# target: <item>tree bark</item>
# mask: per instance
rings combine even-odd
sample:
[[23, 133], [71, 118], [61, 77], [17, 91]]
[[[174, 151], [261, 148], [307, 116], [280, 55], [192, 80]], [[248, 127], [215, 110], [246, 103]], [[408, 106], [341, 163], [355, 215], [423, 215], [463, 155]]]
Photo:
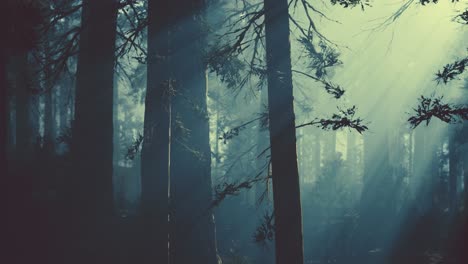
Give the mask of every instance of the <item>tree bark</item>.
[[25, 159], [30, 158], [33, 150], [33, 135], [31, 106], [31, 97], [32, 97], [30, 88], [32, 80], [30, 70], [28, 67], [28, 52], [24, 52], [14, 57], [15, 86], [16, 108], [16, 159]]
[[4, 52], [4, 47], [0, 46], [0, 99], [1, 97], [0, 107], [2, 108], [0, 112], [0, 173], [3, 175], [7, 175], [7, 153], [7, 145], [8, 139], [7, 141], [8, 130], [10, 126], [9, 123], [10, 118], [9, 117], [9, 101], [7, 93], [8, 88], [7, 79], [6, 60], [6, 56]]
[[181, 1], [174, 1], [175, 19], [174, 39], [172, 44], [174, 69], [175, 90], [172, 102], [171, 129], [171, 165], [170, 169], [171, 185], [170, 195], [171, 203], [171, 247], [170, 263], [180, 264], [187, 263], [200, 263], [213, 264], [217, 263], [217, 255], [214, 220], [210, 207], [212, 202], [211, 157], [209, 138], [209, 120], [207, 108], [207, 83], [206, 68], [203, 51], [206, 44], [206, 37], [203, 29], [202, 18], [206, 2], [202, 0], [192, 1]]
[[303, 263], [302, 217], [296, 147], [295, 120], [293, 105], [293, 90], [290, 54], [288, 0], [264, 0], [267, 67], [269, 113], [269, 121], [273, 186], [273, 195], [275, 215], [275, 236], [276, 264], [292, 263], [296, 264]]
[[170, 97], [171, 75], [169, 60], [169, 36], [171, 24], [170, 0], [149, 0], [148, 5], [148, 51], [147, 88], [145, 106], [144, 137], [141, 160], [141, 211], [143, 223], [143, 263], [168, 263], [168, 233], [169, 229], [168, 220], [168, 189], [169, 177]]
[[84, 257], [83, 261], [96, 261], [96, 258], [100, 259], [109, 257], [104, 251], [105, 245], [104, 241], [109, 235], [109, 222], [113, 212], [112, 178], [113, 142], [113, 80], [115, 57], [114, 53], [116, 32], [117, 5], [115, 0], [84, 0], [82, 14], [82, 31], [80, 37], [76, 81], [75, 110], [73, 129], [72, 151], [74, 170], [73, 176], [71, 181], [72, 221], [78, 225], [75, 231], [78, 238], [82, 238], [80, 243], [78, 240], [78, 256]]

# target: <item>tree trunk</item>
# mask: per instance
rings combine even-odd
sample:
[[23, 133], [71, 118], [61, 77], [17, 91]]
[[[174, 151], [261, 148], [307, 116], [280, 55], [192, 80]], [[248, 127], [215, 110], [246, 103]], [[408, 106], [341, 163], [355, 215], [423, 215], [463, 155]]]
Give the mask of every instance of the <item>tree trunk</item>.
[[325, 142], [326, 142], [324, 146], [324, 155], [327, 160], [334, 160], [337, 158], [336, 151], [336, 131], [327, 131], [327, 132], [324, 137], [325, 137]]
[[430, 209], [431, 205], [430, 194], [430, 182], [432, 182], [431, 175], [430, 171], [428, 171], [428, 165], [427, 161], [429, 160], [431, 156], [430, 154], [431, 148], [429, 147], [429, 143], [427, 139], [427, 132], [423, 127], [419, 127], [414, 130], [414, 136], [413, 173], [412, 182], [414, 197], [421, 212], [426, 212]]
[[57, 109], [56, 113], [59, 113], [60, 117], [59, 118], [59, 122], [58, 135], [62, 135], [71, 127], [71, 123], [73, 119], [72, 110], [74, 98], [73, 98], [75, 84], [74, 79], [70, 76], [64, 76], [59, 89], [58, 90], [59, 93], [57, 101], [56, 109]]
[[170, 114], [170, 95], [171, 75], [169, 61], [169, 37], [171, 16], [170, 11], [170, 0], [149, 0], [148, 5], [148, 55], [147, 78], [147, 88], [145, 106], [144, 137], [141, 160], [141, 211], [143, 223], [143, 263], [168, 263], [168, 205], [169, 162]]
[[[256, 138], [257, 143], [256, 152], [258, 156], [261, 152], [263, 154], [260, 156], [256, 157], [256, 173], [258, 173], [262, 170], [264, 170], [263, 176], [269, 176], [269, 169], [268, 158], [270, 155], [270, 151], [265, 149], [269, 146], [269, 136], [268, 131], [265, 131], [265, 126], [263, 128], [260, 120], [258, 123], [257, 140]], [[255, 200], [258, 206], [258, 210], [263, 214], [266, 209], [270, 209], [271, 205], [272, 204], [268, 205], [272, 198], [271, 191], [267, 189], [271, 187], [270, 181], [265, 183], [260, 183], [254, 186], [255, 190]], [[268, 92], [265, 86], [260, 92], [259, 99], [259, 108], [258, 112], [260, 113], [264, 112], [268, 104]], [[267, 194], [264, 192], [268, 190], [270, 192]], [[260, 200], [263, 203], [259, 203]], [[265, 198], [263, 196], [266, 194]]]
[[317, 129], [313, 131], [314, 141], [314, 149], [312, 153], [313, 160], [312, 161], [312, 166], [314, 173], [314, 178], [315, 180], [319, 178], [321, 173], [321, 158], [322, 160], [321, 150], [322, 146], [321, 145], [321, 138], [322, 132]]
[[121, 141], [120, 138], [120, 122], [118, 121], [119, 101], [119, 87], [116, 78], [114, 78], [113, 102], [113, 128], [114, 126], [113, 135], [113, 146], [114, 150], [113, 157], [113, 163], [114, 167], [119, 165], [118, 163], [122, 156], [122, 152], [120, 146]]
[[113, 80], [115, 56], [114, 52], [115, 48], [117, 5], [115, 0], [83, 0], [82, 29], [80, 38], [76, 80], [75, 115], [73, 126], [73, 136], [72, 151], [74, 166], [74, 174], [71, 182], [72, 216], [72, 221], [78, 224], [77, 235], [82, 240], [78, 243], [79, 249], [78, 256], [84, 257], [86, 261], [96, 261], [96, 258], [108, 257], [102, 248], [106, 246], [102, 239], [107, 238], [110, 218], [113, 212], [112, 180], [113, 140]]
[[3, 175], [7, 175], [7, 146], [8, 142], [7, 138], [9, 127], [9, 123], [10, 118], [9, 113], [9, 99], [7, 93], [8, 87], [7, 80], [6, 57], [4, 53], [4, 48], [0, 45], [0, 99], [1, 97], [0, 107], [2, 108], [0, 112], [0, 173]]
[[463, 162], [463, 172], [464, 190], [464, 211], [467, 212], [468, 212], [468, 155], [465, 151]]
[[[457, 204], [457, 184], [459, 173], [459, 164], [460, 160], [459, 158], [458, 143], [455, 138], [457, 137], [453, 134], [449, 139], [449, 181], [448, 179], [449, 185], [449, 208], [452, 215], [456, 214]], [[453, 132], [456, 133], [458, 132]]]
[[292, 263], [296, 264], [303, 263], [302, 217], [296, 147], [295, 120], [293, 105], [293, 90], [290, 54], [288, 0], [264, 0], [267, 67], [269, 113], [269, 121], [273, 186], [273, 193], [275, 216], [275, 236], [276, 264]]
[[347, 154], [346, 152], [347, 168], [348, 174], [353, 180], [354, 182], [355, 177], [357, 174], [357, 160], [358, 154], [357, 149], [356, 138], [356, 134], [352, 131], [347, 134]]
[[30, 70], [28, 67], [28, 53], [26, 52], [14, 57], [15, 86], [16, 106], [16, 159], [25, 159], [30, 158], [33, 150], [33, 134], [32, 124], [31, 97], [32, 97], [30, 88], [31, 82], [31, 77]]
[[46, 149], [48, 154], [53, 153], [55, 144], [54, 124], [55, 120], [53, 112], [53, 93], [52, 74], [52, 70], [49, 65], [50, 55], [49, 36], [45, 36], [43, 42], [44, 40], [44, 49], [45, 63], [46, 67], [44, 73], [44, 88], [45, 92], [44, 97], [44, 145]]
[[203, 52], [206, 37], [203, 28], [202, 15], [205, 5], [203, 0], [191, 1], [174, 1], [176, 13], [174, 17], [176, 26], [173, 35], [173, 56], [175, 84], [175, 90], [172, 102], [171, 127], [171, 165], [170, 169], [171, 185], [170, 195], [171, 203], [171, 247], [170, 263], [180, 264], [187, 263], [200, 263], [213, 264], [217, 263], [217, 252], [216, 248], [214, 218], [210, 208], [212, 201], [211, 164], [211, 155], [209, 139], [209, 119], [207, 109], [207, 84], [206, 67], [204, 63]]

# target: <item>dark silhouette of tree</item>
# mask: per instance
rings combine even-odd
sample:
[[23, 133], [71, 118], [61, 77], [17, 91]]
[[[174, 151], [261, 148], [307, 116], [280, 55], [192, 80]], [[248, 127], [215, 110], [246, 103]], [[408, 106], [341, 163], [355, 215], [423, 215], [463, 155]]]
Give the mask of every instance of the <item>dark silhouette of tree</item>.
[[172, 32], [171, 61], [173, 65], [174, 87], [171, 105], [170, 196], [170, 262], [178, 264], [194, 262], [212, 264], [218, 263], [217, 256], [214, 221], [211, 210], [207, 209], [212, 201], [211, 170], [211, 154], [209, 138], [209, 120], [206, 97], [207, 93], [207, 85], [206, 66], [204, 58], [204, 51], [207, 41], [207, 32], [204, 26], [204, 14], [206, 7], [206, 1], [201, 0], [193, 1], [174, 1], [174, 28]]
[[[278, 263], [302, 263], [303, 259], [300, 198], [299, 189], [299, 178], [296, 157], [295, 128], [311, 125], [315, 125], [325, 129], [335, 130], [342, 127], [351, 126], [361, 132], [367, 129], [360, 119], [351, 120], [349, 116], [354, 115], [354, 109], [344, 115], [345, 111], [335, 115], [330, 119], [317, 119], [305, 124], [296, 126], [293, 108], [292, 87], [292, 72], [298, 73], [323, 84], [325, 91], [338, 99], [344, 94], [344, 90], [339, 86], [333, 84], [327, 80], [327, 68], [340, 64], [337, 53], [325, 45], [329, 40], [318, 32], [310, 13], [313, 12], [326, 17], [307, 1], [298, 0], [289, 2], [285, 1], [266, 1], [255, 4], [244, 4], [242, 22], [234, 21], [226, 34], [220, 34], [223, 38], [208, 55], [207, 59], [212, 71], [216, 72], [227, 83], [229, 88], [241, 88], [253, 77], [260, 79], [257, 86], [261, 87], [268, 79], [268, 118], [266, 123], [270, 133], [270, 145], [272, 170], [276, 233], [276, 257]], [[298, 29], [302, 36], [299, 41], [306, 49], [310, 59], [309, 68], [315, 71], [315, 75], [291, 69], [291, 63], [289, 37], [289, 20]], [[254, 178], [243, 182], [229, 183], [217, 189], [217, 200], [222, 199], [227, 195], [235, 195], [243, 188], [250, 189], [253, 184], [266, 180], [258, 175]], [[301, 6], [306, 11], [308, 26], [303, 26], [288, 14], [288, 5], [295, 6]], [[263, 120], [263, 113], [257, 117], [225, 132], [220, 138], [225, 141], [237, 136], [239, 132], [257, 120]], [[312, 34], [322, 39], [320, 52], [316, 50], [312, 41]], [[245, 53], [249, 47], [251, 56], [244, 65], [237, 56]], [[239, 80], [235, 71], [246, 69], [246, 77]], [[262, 58], [261, 48], [264, 44], [266, 52], [266, 65]], [[228, 41], [234, 36], [232, 42]], [[265, 44], [262, 43], [265, 36]]]
[[[3, 239], [8, 242], [2, 254], [2, 259], [18, 263], [27, 262], [32, 255], [38, 256], [32, 252], [27, 256], [23, 256], [24, 248], [29, 248], [38, 241], [34, 236], [34, 226], [27, 221], [34, 218], [34, 212], [32, 208], [31, 189], [32, 175], [21, 173], [13, 174], [12, 171], [19, 167], [26, 170], [27, 164], [20, 162], [16, 162], [16, 158], [21, 158], [22, 162], [27, 159], [23, 156], [16, 145], [17, 154], [14, 158], [7, 151], [7, 132], [11, 128], [9, 120], [10, 111], [8, 108], [10, 96], [16, 94], [19, 89], [19, 102], [24, 103], [20, 107], [20, 115], [16, 117], [23, 119], [21, 123], [32, 125], [27, 118], [31, 115], [27, 111], [29, 104], [28, 98], [32, 97], [27, 85], [28, 79], [28, 65], [27, 58], [31, 51], [38, 46], [40, 36], [39, 28], [43, 21], [40, 3], [33, 1], [17, 1], [10, 0], [2, 2], [0, 10], [0, 27], [2, 34], [2, 41], [0, 41], [0, 162], [0, 174], [2, 178], [2, 203], [6, 216], [2, 220], [2, 225], [8, 227], [4, 233]], [[20, 133], [29, 134], [31, 127], [22, 127]], [[29, 145], [28, 141], [20, 141], [20, 144]], [[20, 246], [12, 241], [23, 241]], [[8, 72], [12, 72], [12, 78], [8, 79]], [[21, 226], [24, 228], [10, 228]], [[24, 140], [33, 140], [28, 137]]]
[[[54, 93], [53, 89], [54, 85], [53, 80], [53, 69], [50, 62], [51, 56], [51, 43], [50, 39], [54, 37], [54, 30], [50, 29], [43, 34], [41, 42], [41, 52], [43, 56], [43, 75], [40, 79], [43, 93], [42, 94], [44, 101], [44, 134], [43, 141], [47, 152], [51, 154], [54, 150], [55, 144], [55, 129], [54, 125], [55, 121], [54, 114], [53, 97]], [[47, 17], [47, 10], [44, 11], [44, 16]]]
[[303, 263], [302, 220], [298, 169], [297, 164], [295, 122], [293, 103], [293, 92], [289, 35], [289, 22], [288, 1], [284, 0], [264, 0], [265, 24], [266, 65], [268, 85], [269, 123], [273, 188], [273, 194], [275, 217], [275, 239], [276, 263]]
[[[72, 151], [74, 166], [73, 176], [70, 181], [71, 193], [72, 223], [76, 223], [75, 229], [80, 232], [75, 240], [77, 248], [84, 246], [83, 242], [89, 246], [99, 248], [100, 252], [75, 252], [80, 256], [93, 262], [98, 257], [111, 257], [104, 251], [105, 241], [110, 234], [110, 227], [109, 222], [113, 212], [112, 176], [113, 172], [113, 80], [115, 59], [114, 51], [116, 35], [117, 2], [111, 0], [93, 1], [85, 0], [83, 4], [76, 81], [75, 114], [72, 133]], [[96, 236], [97, 229], [102, 231], [104, 235]]]
[[15, 78], [14, 86], [16, 111], [16, 154], [15, 152], [16, 159], [25, 161], [31, 159], [35, 143], [35, 134], [33, 122], [33, 100], [35, 99], [34, 92], [37, 88], [36, 84], [37, 84], [33, 69], [30, 65], [31, 60], [28, 52], [24, 52], [13, 58], [12, 58], [14, 66]]
[[143, 224], [142, 231], [142, 246], [144, 250], [143, 263], [168, 263], [168, 241], [169, 227], [168, 220], [169, 208], [168, 191], [169, 169], [169, 150], [170, 100], [173, 87], [172, 66], [169, 62], [169, 49], [172, 44], [169, 34], [173, 26], [173, 7], [171, 1], [149, 0], [148, 5], [148, 33], [147, 82], [143, 138], [141, 160], [141, 181], [142, 185], [141, 202], [141, 211]]

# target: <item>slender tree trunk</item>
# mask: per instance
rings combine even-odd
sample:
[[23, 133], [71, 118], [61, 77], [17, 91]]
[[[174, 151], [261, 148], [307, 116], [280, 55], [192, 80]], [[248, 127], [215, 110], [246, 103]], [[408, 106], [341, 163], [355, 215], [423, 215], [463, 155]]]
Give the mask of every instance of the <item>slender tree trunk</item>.
[[464, 190], [464, 208], [465, 212], [468, 212], [468, 154], [465, 152], [463, 160], [463, 172]]
[[[257, 155], [261, 153], [266, 152], [257, 158], [256, 156], [256, 173], [258, 173], [263, 169], [266, 171], [262, 174], [267, 177], [269, 173], [268, 157], [270, 156], [270, 150], [265, 150], [269, 145], [269, 138], [268, 131], [265, 131], [265, 128], [262, 128], [259, 120], [259, 128], [257, 132], [257, 146], [256, 151]], [[261, 212], [266, 210], [267, 208], [270, 209], [268, 204], [271, 200], [272, 195], [266, 195], [264, 198], [265, 191], [269, 188], [270, 182], [265, 184], [259, 184], [255, 185], [255, 200], [258, 204], [259, 208]], [[259, 101], [259, 113], [264, 111], [268, 104], [268, 94], [265, 86], [260, 92]], [[258, 203], [261, 199], [263, 203]], [[268, 193], [271, 194], [271, 192]]]
[[113, 146], [114, 150], [113, 159], [113, 163], [114, 167], [117, 166], [122, 154], [120, 147], [119, 149], [120, 141], [120, 124], [118, 120], [119, 100], [119, 94], [118, 92], [119, 88], [118, 83], [114, 77], [113, 103], [113, 128], [114, 126], [113, 135]]
[[458, 143], [455, 138], [456, 136], [454, 135], [449, 138], [449, 207], [452, 214], [456, 213], [457, 205], [457, 184], [459, 173], [459, 153], [457, 149]]
[[353, 132], [349, 132], [347, 135], [347, 154], [346, 152], [347, 168], [348, 176], [352, 178], [354, 182], [357, 173], [357, 166], [358, 168], [357, 160], [358, 152], [357, 154], [356, 134]]
[[15, 86], [16, 106], [16, 159], [25, 159], [29, 158], [33, 150], [33, 132], [31, 120], [32, 120], [31, 97], [31, 92], [30, 88], [31, 82], [31, 75], [28, 68], [28, 54], [26, 52], [14, 57]]
[[326, 144], [324, 149], [325, 153], [324, 154], [326, 159], [329, 160], [334, 160], [337, 158], [336, 153], [336, 131], [328, 131], [325, 135], [325, 140]]
[[[7, 77], [7, 66], [6, 68], [7, 61], [5, 47], [0, 43], [0, 105], [0, 158], [0, 173], [2, 176], [2, 195], [1, 199], [3, 208], [7, 216], [0, 221], [1, 226], [8, 226], [14, 222], [10, 220], [11, 208], [15, 206], [11, 202], [11, 198], [14, 193], [13, 188], [14, 180], [9, 177], [10, 173], [8, 166], [7, 151], [7, 134], [10, 122], [9, 121], [8, 110], [9, 101], [7, 95], [8, 86]], [[7, 246], [3, 258], [10, 261], [15, 257], [11, 250], [12, 246]], [[14, 237], [12, 231], [6, 231], [3, 236], [6, 242]], [[0, 16], [4, 16], [5, 12], [0, 11]], [[1, 25], [4, 25], [4, 21], [0, 17]]]
[[84, 261], [96, 261], [96, 258], [104, 262], [103, 258], [111, 257], [102, 250], [106, 247], [104, 240], [109, 234], [110, 218], [113, 212], [112, 178], [113, 142], [113, 76], [114, 72], [117, 5], [115, 0], [83, 0], [82, 31], [80, 38], [76, 80], [75, 112], [73, 128], [73, 138], [72, 151], [74, 166], [74, 176], [71, 182], [72, 208], [72, 221], [78, 223], [77, 236], [83, 240], [78, 242], [79, 249], [78, 256], [85, 257]]
[[7, 138], [9, 127], [9, 123], [10, 118], [9, 113], [9, 101], [7, 93], [8, 87], [7, 80], [6, 57], [4, 47], [0, 45], [0, 96], [1, 100], [0, 105], [1, 108], [0, 113], [0, 173], [3, 175], [7, 175], [7, 146], [8, 142]]
[[414, 156], [413, 148], [414, 144], [414, 133], [412, 130], [409, 134], [408, 153], [408, 187], [410, 191], [410, 197], [412, 194], [411, 185], [413, 177], [414, 177], [414, 172], [413, 168]]
[[[13, 179], [11, 179], [9, 172], [7, 156], [7, 132], [9, 127], [8, 109], [9, 101], [7, 95], [8, 86], [7, 81], [6, 56], [5, 47], [0, 43], [0, 108], [0, 160], [0, 173], [2, 176], [2, 187], [1, 194], [2, 206], [7, 217], [4, 217], [0, 223], [3, 226], [8, 226], [14, 222], [10, 220], [11, 208], [15, 205], [11, 203], [11, 198], [14, 193], [12, 183], [14, 183]], [[4, 249], [5, 254], [1, 257], [6, 261], [10, 261], [15, 257], [11, 250], [13, 246], [9, 245]], [[14, 237], [12, 231], [5, 231], [2, 238], [6, 241], [10, 241]], [[0, 16], [4, 16], [5, 12], [0, 11]], [[4, 21], [0, 18], [2, 26]]]
[[60, 114], [59, 128], [58, 135], [63, 134], [67, 129], [71, 127], [71, 123], [73, 119], [72, 110], [71, 110], [74, 100], [73, 101], [74, 85], [74, 81], [71, 76], [64, 76], [64, 78], [61, 83], [63, 84], [60, 86], [59, 93], [57, 103], [57, 110], [56, 112]]
[[414, 196], [416, 204], [419, 206], [422, 211], [426, 212], [430, 207], [430, 200], [426, 199], [431, 196], [427, 194], [429, 191], [430, 186], [429, 181], [432, 181], [428, 171], [428, 166], [427, 161], [430, 156], [429, 154], [430, 148], [426, 138], [427, 131], [420, 127], [419, 127], [414, 130], [414, 137], [413, 172], [413, 177], [412, 184], [414, 191], [415, 196]]
[[269, 115], [269, 121], [273, 186], [273, 190], [275, 217], [275, 236], [276, 264], [284, 264], [288, 263], [295, 264], [303, 263], [302, 217], [296, 147], [295, 120], [293, 105], [293, 90], [290, 53], [288, 0], [264, 0], [266, 45]]
[[44, 37], [44, 50], [45, 62], [46, 68], [44, 72], [44, 91], [45, 89], [44, 100], [44, 142], [47, 152], [53, 152], [55, 144], [54, 124], [55, 120], [53, 110], [53, 93], [52, 74], [52, 70], [50, 66], [48, 66], [50, 58], [50, 50], [49, 37], [48, 35]]
[[318, 179], [320, 177], [321, 169], [321, 143], [321, 131], [316, 130], [313, 134], [314, 136], [314, 148], [312, 154], [313, 152], [313, 158], [312, 162], [313, 162], [312, 166], [314, 171], [314, 175], [315, 179]]
[[170, 0], [149, 0], [148, 5], [148, 51], [147, 86], [145, 109], [144, 134], [141, 163], [141, 211], [143, 223], [143, 263], [168, 263], [168, 238], [169, 228], [168, 221], [169, 207], [168, 192], [169, 174], [170, 100], [171, 80], [169, 60], [169, 39], [171, 22], [170, 5]]
[[180, 264], [187, 263], [200, 263], [213, 264], [217, 263], [214, 220], [210, 207], [212, 202], [211, 167], [211, 154], [209, 140], [209, 119], [207, 109], [207, 76], [203, 56], [206, 38], [202, 22], [202, 16], [205, 6], [205, 1], [201, 0], [193, 1], [184, 1], [174, 1], [176, 13], [174, 17], [176, 27], [173, 33], [173, 55], [175, 86], [175, 91], [172, 103], [171, 128], [171, 189], [170, 193], [171, 205], [171, 250], [170, 263]]
[[306, 175], [308, 175], [308, 171], [306, 172], [303, 160], [304, 160], [304, 138], [305, 136], [302, 129], [297, 132], [296, 145], [298, 172], [300, 176], [300, 185], [304, 184]]

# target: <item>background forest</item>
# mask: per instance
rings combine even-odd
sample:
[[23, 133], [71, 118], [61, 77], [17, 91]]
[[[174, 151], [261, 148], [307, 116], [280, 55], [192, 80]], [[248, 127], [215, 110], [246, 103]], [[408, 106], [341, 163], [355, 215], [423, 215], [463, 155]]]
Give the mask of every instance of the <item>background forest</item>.
[[0, 99], [0, 165], [2, 178], [4, 242], [2, 263], [47, 263], [54, 264], [111, 263], [296, 264], [304, 263], [373, 264], [468, 264], [468, 75], [468, 2], [464, 0], [380, 0], [4, 0], [0, 5]]

